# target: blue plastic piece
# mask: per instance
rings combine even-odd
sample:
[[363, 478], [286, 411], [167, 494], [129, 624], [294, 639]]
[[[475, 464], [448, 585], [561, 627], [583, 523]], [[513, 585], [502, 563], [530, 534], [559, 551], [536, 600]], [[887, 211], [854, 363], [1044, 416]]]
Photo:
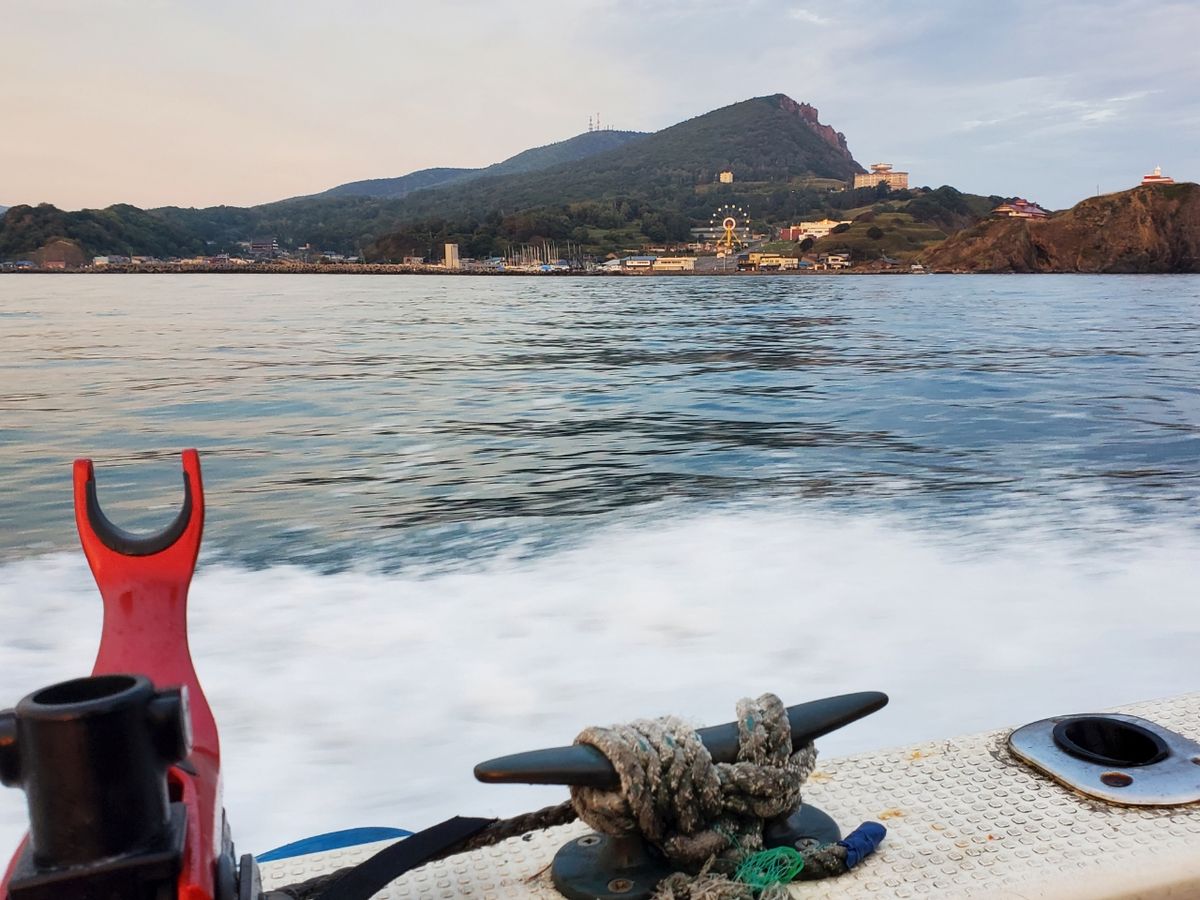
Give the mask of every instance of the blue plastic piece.
[[311, 836], [268, 851], [256, 856], [257, 862], [268, 862], [308, 854], [396, 838], [409, 837], [413, 833], [402, 829], [383, 827], [360, 827]]
[[845, 862], [847, 869], [851, 869], [868, 856], [874, 853], [886, 835], [886, 828], [879, 823], [868, 820], [837, 843], [847, 849], [847, 854]]

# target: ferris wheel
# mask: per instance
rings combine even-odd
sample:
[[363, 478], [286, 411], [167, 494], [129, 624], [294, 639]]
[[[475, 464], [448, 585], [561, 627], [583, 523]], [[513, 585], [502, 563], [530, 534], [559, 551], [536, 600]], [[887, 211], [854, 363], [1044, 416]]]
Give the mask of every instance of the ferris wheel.
[[713, 230], [722, 229], [724, 233], [720, 239], [727, 251], [732, 249], [736, 242], [739, 246], [742, 242], [737, 233], [737, 228], [749, 228], [750, 218], [744, 209], [739, 206], [731, 204], [724, 204], [716, 209], [711, 218], [710, 226]]

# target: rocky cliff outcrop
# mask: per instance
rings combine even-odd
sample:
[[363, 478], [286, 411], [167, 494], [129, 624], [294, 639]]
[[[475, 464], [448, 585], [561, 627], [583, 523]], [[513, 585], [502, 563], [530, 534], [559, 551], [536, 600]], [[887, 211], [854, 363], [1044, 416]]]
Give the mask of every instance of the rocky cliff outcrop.
[[1153, 273], [1200, 272], [1200, 184], [1184, 183], [1172, 185], [1145, 185], [1124, 192], [1086, 199], [1071, 209], [1042, 220], [1018, 219], [992, 219], [957, 234], [922, 254], [922, 262], [932, 271], [1003, 272]]
[[780, 94], [778, 98], [781, 108], [798, 116], [823, 140], [853, 163], [855, 170], [861, 173], [866, 172], [853, 158], [850, 153], [845, 135], [837, 131], [830, 126], [819, 122], [819, 112], [817, 108], [805, 102], [799, 103], [787, 96]]

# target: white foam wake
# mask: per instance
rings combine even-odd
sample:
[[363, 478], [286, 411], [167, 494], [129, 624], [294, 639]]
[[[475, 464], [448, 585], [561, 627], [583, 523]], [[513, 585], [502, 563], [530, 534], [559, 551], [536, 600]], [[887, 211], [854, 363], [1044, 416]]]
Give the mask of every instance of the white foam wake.
[[[287, 565], [256, 571], [221, 565], [201, 569], [192, 591], [193, 653], [222, 731], [227, 805], [241, 851], [259, 851], [308, 834], [362, 824], [422, 826], [453, 814], [509, 814], [560, 799], [561, 789], [480, 786], [470, 778], [473, 763], [508, 752], [566, 743], [584, 726], [675, 711], [704, 724], [729, 720], [737, 697], [772, 690], [791, 703], [850, 690], [883, 689], [893, 697], [888, 709], [821, 742], [823, 753], [841, 753], [988, 728], [1200, 688], [1192, 652], [1200, 627], [1194, 588], [1200, 581], [1200, 537], [1184, 527], [1128, 526], [1121, 541], [1043, 534], [1015, 522], [948, 537], [899, 520], [847, 515], [802, 516], [764, 510], [703, 514], [676, 521], [612, 527], [577, 547], [530, 560], [499, 560], [450, 574], [317, 573]], [[99, 632], [99, 601], [81, 555], [60, 555], [0, 566], [0, 704], [10, 704], [39, 686], [88, 672]], [[23, 796], [0, 792], [0, 849], [14, 846], [24, 826]]]

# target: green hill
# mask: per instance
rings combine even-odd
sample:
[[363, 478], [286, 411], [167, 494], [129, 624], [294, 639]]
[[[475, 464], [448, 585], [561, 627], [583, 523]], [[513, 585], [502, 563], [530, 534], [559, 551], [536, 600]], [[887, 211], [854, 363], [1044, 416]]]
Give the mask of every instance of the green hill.
[[495, 210], [507, 213], [536, 207], [621, 198], [645, 199], [676, 210], [690, 206], [695, 197], [708, 193], [722, 170], [732, 170], [736, 182], [786, 184], [795, 177], [818, 177], [844, 181], [862, 169], [847, 150], [842, 136], [817, 121], [816, 110], [780, 94], [740, 102], [692, 119], [581, 162], [565, 164], [534, 173], [504, 177], [488, 177], [410, 195], [401, 214], [406, 221], [429, 217], [481, 216]]
[[463, 179], [482, 170], [477, 169], [440, 167], [420, 170], [398, 177], [362, 180], [343, 184], [306, 198], [292, 198], [299, 199], [339, 198], [348, 197], [366, 197], [400, 199], [415, 191], [439, 186]]
[[645, 132], [614, 130], [582, 133], [566, 140], [524, 151], [501, 162], [479, 171], [484, 176], [519, 174], [544, 170], [562, 164], [580, 161], [622, 146], [636, 140], [647, 136]]
[[9, 259], [29, 255], [56, 239], [77, 243], [85, 256], [113, 254], [128, 255], [180, 256], [203, 252], [205, 243], [188, 230], [174, 227], [152, 213], [124, 204], [101, 209], [88, 209], [67, 213], [47, 203], [35, 207], [20, 205], [9, 208], [0, 225], [0, 259]]
[[[288, 247], [311, 242], [325, 249], [355, 253], [387, 234], [419, 225], [425, 236], [449, 228], [455, 233], [474, 233], [479, 221], [527, 214], [536, 219], [563, 219], [566, 205], [597, 203], [609, 211], [591, 211], [585, 219], [608, 220], [617, 208], [621, 225], [641, 234], [685, 234], [689, 223], [706, 222], [715, 207], [725, 202], [750, 204], [756, 217], [788, 217], [815, 208], [831, 186], [862, 170], [853, 158], [842, 135], [818, 120], [817, 109], [779, 94], [734, 104], [646, 136], [628, 132], [595, 132], [523, 153], [460, 181], [461, 175], [440, 183], [388, 199], [358, 195], [296, 198], [251, 208], [157, 209], [151, 213], [178, 229], [195, 235], [211, 248], [221, 249], [256, 235], [273, 235]], [[637, 223], [648, 209], [668, 225], [652, 219], [647, 233]], [[717, 174], [727, 168], [734, 172], [735, 184], [716, 184]], [[566, 231], [600, 225], [598, 221], [576, 221]], [[543, 236], [545, 229], [519, 226], [513, 231]]]
[[[165, 208], [144, 211], [122, 206], [100, 211], [38, 213], [41, 219], [0, 226], [0, 246], [27, 249], [39, 238], [78, 236], [87, 252], [171, 255], [232, 249], [238, 241], [273, 235], [284, 247], [313, 243], [323, 249], [355, 253], [381, 241], [375, 248], [426, 250], [441, 235], [463, 236], [467, 255], [501, 252], [509, 242], [564, 238], [602, 252], [650, 242], [685, 239], [692, 225], [707, 222], [715, 208], [729, 202], [747, 207], [756, 223], [777, 223], [858, 200], [859, 192], [829, 193], [861, 168], [848, 150], [844, 136], [818, 120], [817, 109], [779, 94], [733, 104], [648, 135], [626, 132], [594, 132], [526, 152], [482, 170], [430, 170], [371, 183], [370, 191], [394, 190], [404, 196], [380, 197], [353, 194], [296, 198], [255, 207]], [[718, 184], [719, 172], [732, 170], [735, 183]], [[382, 237], [400, 234], [402, 239], [382, 243]]]
[[965, 194], [948, 185], [934, 189], [925, 188], [896, 191], [865, 189], [844, 192], [836, 198], [839, 203], [852, 202], [866, 194], [871, 197], [871, 203], [843, 208], [831, 217], [852, 220], [848, 227], [815, 242], [808, 252], [815, 254], [827, 252], [848, 252], [855, 261], [864, 262], [886, 258], [907, 261], [962, 229], [970, 227], [988, 216], [1003, 198]]
[[626, 131], [596, 131], [581, 134], [566, 140], [524, 151], [503, 161], [484, 168], [435, 168], [420, 170], [401, 177], [365, 180], [340, 185], [305, 199], [359, 197], [369, 197], [381, 199], [401, 199], [416, 191], [469, 181], [482, 177], [527, 173], [581, 160], [612, 149], [644, 136], [642, 132]]

